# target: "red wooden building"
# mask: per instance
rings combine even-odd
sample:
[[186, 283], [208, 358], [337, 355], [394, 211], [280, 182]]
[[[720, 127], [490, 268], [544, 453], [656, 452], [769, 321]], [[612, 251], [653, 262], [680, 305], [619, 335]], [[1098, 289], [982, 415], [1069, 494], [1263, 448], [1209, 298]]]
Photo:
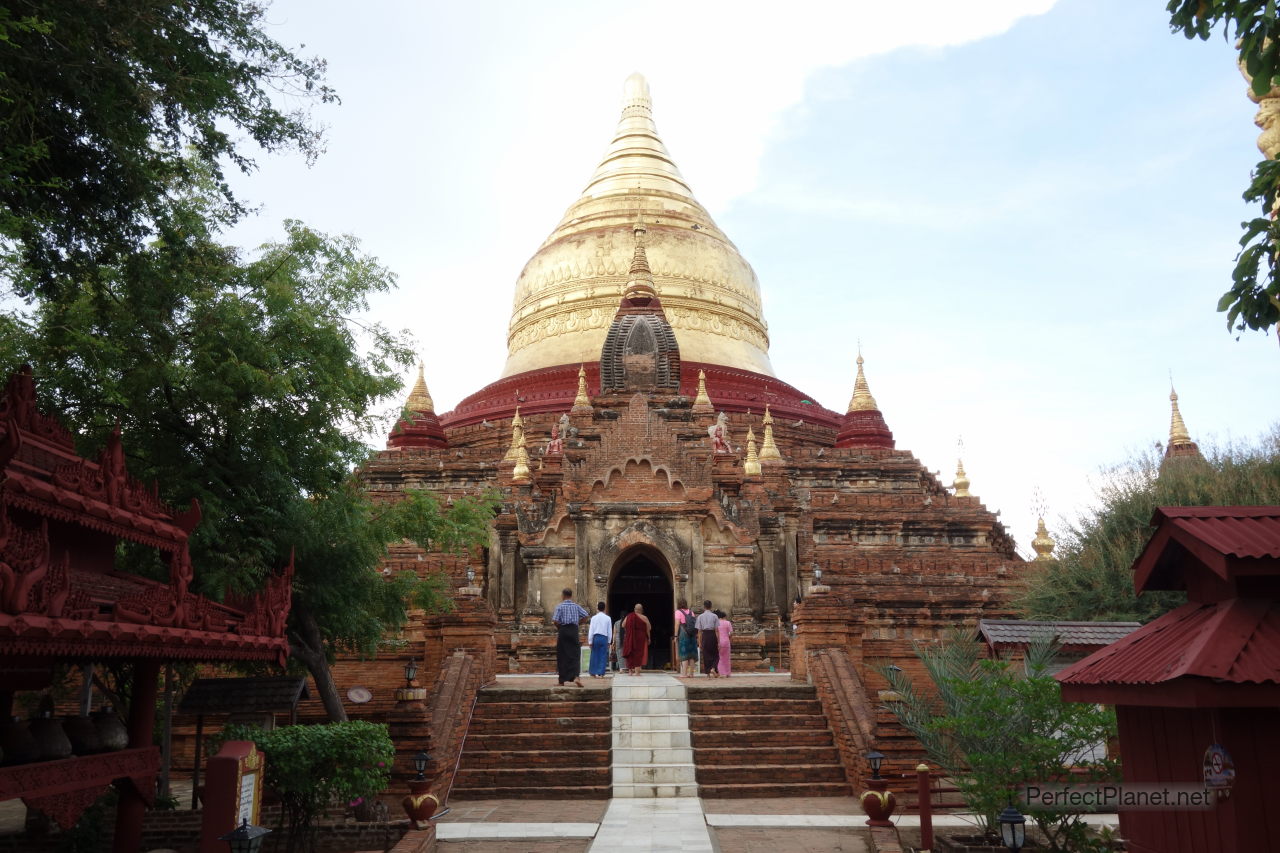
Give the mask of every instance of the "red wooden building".
[[[10, 378], [0, 405], [0, 714], [8, 721], [17, 692], [49, 688], [58, 669], [70, 663], [133, 662], [135, 675], [127, 748], [13, 765], [0, 766], [0, 800], [19, 798], [67, 828], [113, 783], [121, 793], [113, 848], [121, 853], [137, 853], [145, 808], [153, 795], [161, 757], [152, 740], [159, 667], [166, 661], [284, 661], [288, 649], [283, 628], [290, 604], [291, 566], [256, 599], [223, 605], [188, 591], [193, 577], [187, 538], [200, 519], [198, 503], [177, 515], [127, 472], [118, 429], [96, 462], [77, 456], [69, 431], [37, 410], [34, 384], [29, 367]], [[116, 570], [117, 543], [132, 542], [154, 549], [170, 567], [167, 584]]]
[[1210, 810], [1164, 811], [1120, 811], [1121, 831], [1131, 853], [1206, 853], [1280, 849], [1280, 784], [1275, 775], [1275, 761], [1280, 755], [1280, 507], [1195, 507], [1158, 509], [1153, 520], [1157, 530], [1133, 567], [1137, 590], [1186, 590], [1189, 602], [1059, 673], [1064, 699], [1116, 705], [1124, 781], [1131, 784], [1204, 783], [1213, 747], [1234, 766], [1234, 782]]

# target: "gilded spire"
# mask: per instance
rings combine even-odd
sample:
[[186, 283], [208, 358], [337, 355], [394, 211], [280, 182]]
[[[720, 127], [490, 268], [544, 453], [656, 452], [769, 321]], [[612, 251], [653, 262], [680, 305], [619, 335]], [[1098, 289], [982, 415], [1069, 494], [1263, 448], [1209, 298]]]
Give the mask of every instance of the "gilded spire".
[[763, 444], [760, 453], [760, 459], [763, 461], [780, 461], [781, 457], [780, 453], [774, 441], [773, 432], [773, 419], [771, 414], [769, 405], [766, 405], [766, 411], [763, 419], [764, 433]]
[[424, 376], [424, 364], [420, 361], [418, 367], [418, 376], [405, 404], [405, 408], [412, 412], [425, 413], [429, 412], [434, 413], [434, 404], [428, 390]]
[[1194, 444], [1191, 439], [1178, 407], [1178, 394], [1171, 388], [1170, 398], [1171, 404], [1171, 420], [1169, 442], [1169, 447], [1185, 446]]
[[692, 411], [699, 414], [709, 414], [714, 413], [714, 407], [709, 398], [706, 387], [706, 379], [704, 370], [699, 370], [697, 393], [693, 404]]
[[525, 439], [522, 416], [521, 417], [518, 405], [512, 423], [512, 438], [510, 446], [502, 461], [518, 461], [519, 453], [524, 452], [526, 476], [528, 471], [528, 458], [525, 446]]
[[585, 367], [581, 364], [578, 376], [578, 382], [577, 393], [571, 410], [576, 412], [589, 411], [592, 407], [590, 398], [588, 394]]
[[962, 460], [958, 459], [957, 468], [953, 485], [955, 497], [968, 497], [972, 495], [969, 490], [970, 482], [964, 469]]
[[757, 452], [756, 441], [753, 429], [749, 426], [747, 437], [747, 451], [743, 466], [744, 474], [749, 477], [754, 476], [760, 476], [761, 472], [761, 465]]
[[648, 230], [639, 218], [633, 227], [634, 252], [629, 272], [629, 279], [625, 293], [625, 298], [630, 301], [647, 301], [657, 296], [652, 274], [647, 259], [644, 243], [644, 238]]
[[1049, 535], [1043, 517], [1039, 517], [1035, 538], [1032, 541], [1032, 547], [1036, 554], [1035, 561], [1049, 561], [1054, 559], [1052, 552], [1056, 545]]
[[525, 446], [522, 444], [515, 448], [515, 464], [512, 473], [512, 482], [518, 482], [527, 481], [530, 479], [529, 456]]
[[864, 360], [860, 353], [856, 358], [857, 372], [853, 394], [849, 403], [847, 412], [862, 411], [878, 411], [878, 406], [874, 398], [871, 394], [865, 376], [863, 366]]

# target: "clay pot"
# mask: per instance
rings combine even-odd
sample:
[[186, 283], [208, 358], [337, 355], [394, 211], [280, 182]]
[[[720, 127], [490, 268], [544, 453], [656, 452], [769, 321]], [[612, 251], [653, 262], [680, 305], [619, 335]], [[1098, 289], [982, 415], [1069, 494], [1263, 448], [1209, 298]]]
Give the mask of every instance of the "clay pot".
[[72, 746], [60, 723], [52, 717], [50, 713], [46, 711], [39, 717], [30, 721], [29, 728], [32, 737], [39, 751], [39, 760], [43, 761], [64, 759], [72, 756]]
[[6, 765], [24, 764], [39, 760], [40, 754], [36, 743], [32, 737], [27, 723], [15, 717], [0, 724], [0, 752], [3, 756], [2, 763]]
[[77, 756], [89, 755], [102, 751], [101, 739], [94, 721], [88, 715], [82, 716], [69, 716], [63, 719], [62, 726], [63, 730], [71, 744], [73, 754]]
[[100, 747], [102, 751], [115, 751], [127, 748], [129, 742], [127, 728], [109, 705], [104, 705], [101, 710], [94, 712], [91, 716], [97, 731], [100, 741]]

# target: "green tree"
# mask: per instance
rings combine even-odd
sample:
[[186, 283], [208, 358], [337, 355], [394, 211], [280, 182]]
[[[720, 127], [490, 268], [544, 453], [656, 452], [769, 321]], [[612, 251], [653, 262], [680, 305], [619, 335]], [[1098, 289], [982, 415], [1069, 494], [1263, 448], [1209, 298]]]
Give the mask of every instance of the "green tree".
[[[191, 540], [197, 590], [216, 597], [226, 589], [253, 591], [296, 550], [295, 597], [289, 633], [295, 655], [314, 675], [331, 717], [345, 718], [325, 662], [338, 649], [371, 649], [384, 632], [403, 622], [407, 600], [429, 608], [443, 604], [440, 584], [409, 577], [385, 580], [375, 571], [388, 543], [402, 538], [450, 549], [485, 541], [485, 504], [464, 500], [443, 513], [433, 500], [415, 495], [390, 507], [374, 507], [352, 483], [352, 472], [369, 453], [360, 436], [377, 428], [376, 403], [398, 390], [413, 356], [407, 336], [366, 321], [367, 298], [394, 286], [394, 276], [361, 251], [353, 237], [326, 237], [296, 222], [287, 223], [285, 238], [249, 259], [214, 238], [233, 213], [217, 191], [205, 185], [180, 194], [158, 226], [160, 240], [89, 281], [76, 280], [47, 295], [33, 287], [28, 313], [0, 325], [0, 352], [30, 361], [36, 369], [42, 401], [80, 433], [83, 453], [94, 453], [117, 423], [124, 429], [131, 473], [146, 481], [158, 481], [162, 497], [180, 506], [198, 497], [204, 515]], [[147, 549], [125, 549], [121, 567], [145, 574], [166, 572]], [[40, 273], [13, 263], [9, 270], [19, 279]]]
[[1209, 448], [1202, 459], [1193, 456], [1165, 460], [1158, 447], [1105, 471], [1096, 506], [1067, 528], [1056, 551], [1057, 561], [1032, 564], [1024, 590], [1016, 604], [1028, 618], [1085, 621], [1149, 621], [1186, 600], [1182, 593], [1153, 592], [1136, 595], [1131, 568], [1152, 533], [1151, 520], [1158, 506], [1265, 505], [1280, 503], [1280, 425], [1255, 444]]
[[[134, 0], [86, 5], [78, 0], [14, 0], [0, 11], [0, 245], [15, 250], [29, 270], [22, 287], [44, 291], [95, 278], [101, 265], [113, 266], [144, 247], [153, 234], [155, 221], [166, 216], [169, 189], [205, 172], [236, 215], [242, 212], [223, 177], [224, 162], [248, 173], [255, 164], [240, 137], [265, 150], [298, 149], [311, 158], [321, 150], [320, 132], [309, 123], [307, 107], [337, 98], [324, 81], [325, 62], [300, 58], [265, 33], [266, 4], [236, 0]], [[277, 99], [298, 107], [282, 110]]]
[[374, 797], [388, 786], [395, 748], [388, 735], [387, 726], [362, 720], [322, 725], [292, 725], [269, 731], [242, 725], [229, 725], [216, 740], [218, 745], [227, 740], [246, 740], [254, 742], [265, 755], [264, 784], [279, 796], [289, 823], [287, 852], [315, 849], [315, 819], [331, 804], [346, 805], [351, 802]]
[[[1258, 162], [1243, 199], [1250, 202], [1261, 202], [1261, 215], [1243, 223], [1244, 232], [1232, 276], [1232, 287], [1219, 299], [1218, 310], [1227, 313], [1228, 328], [1266, 330], [1280, 323], [1280, 280], [1276, 276], [1280, 253], [1280, 221], [1271, 215], [1280, 192], [1280, 161], [1269, 159]], [[1168, 0], [1171, 29], [1191, 39], [1207, 40], [1220, 26], [1224, 37], [1237, 39], [1241, 65], [1251, 79], [1252, 92], [1261, 97], [1280, 84], [1280, 25], [1274, 0]]]
[[[1071, 768], [1073, 782], [1097, 781], [1118, 779], [1116, 763], [1106, 758], [1090, 758], [1091, 751], [1117, 734], [1114, 710], [1086, 703], [1065, 703], [1049, 668], [1058, 650], [1051, 637], [1029, 645], [1021, 671], [1009, 661], [983, 659], [983, 646], [958, 632], [937, 646], [917, 646], [916, 652], [932, 680], [926, 689], [918, 689], [901, 670], [882, 669], [882, 674], [902, 699], [887, 705], [902, 724], [921, 742], [931, 760], [949, 774], [987, 835], [995, 835], [998, 814], [1015, 796], [1021, 784], [1058, 781]], [[1045, 836], [1049, 850], [1067, 853], [1099, 849], [1079, 815], [1027, 807], [1026, 812]]]

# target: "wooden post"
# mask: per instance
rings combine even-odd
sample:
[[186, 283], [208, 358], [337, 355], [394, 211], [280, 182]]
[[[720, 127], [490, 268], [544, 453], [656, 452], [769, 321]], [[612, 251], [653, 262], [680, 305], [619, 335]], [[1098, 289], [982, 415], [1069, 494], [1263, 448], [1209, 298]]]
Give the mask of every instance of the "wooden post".
[[918, 806], [921, 836], [921, 846], [920, 853], [929, 853], [933, 847], [933, 833], [931, 807], [931, 775], [928, 765], [921, 763], [916, 767], [918, 778]]
[[203, 713], [198, 713], [197, 720], [195, 738], [194, 763], [192, 781], [192, 796], [191, 807], [193, 811], [198, 808], [198, 794], [200, 782], [200, 772], [202, 756], [203, 726]]
[[172, 724], [174, 693], [174, 674], [172, 662], [165, 662], [165, 686], [164, 717], [163, 721], [164, 733], [161, 747], [162, 755], [159, 783], [159, 793], [165, 797], [169, 797], [171, 792], [170, 778], [172, 759]]
[[[129, 715], [129, 748], [142, 748], [152, 746], [159, 675], [159, 661], [145, 660], [135, 664], [132, 699]], [[136, 853], [141, 847], [143, 823], [146, 807], [146, 798], [130, 783], [126, 783], [120, 790], [113, 849], [117, 853]]]

